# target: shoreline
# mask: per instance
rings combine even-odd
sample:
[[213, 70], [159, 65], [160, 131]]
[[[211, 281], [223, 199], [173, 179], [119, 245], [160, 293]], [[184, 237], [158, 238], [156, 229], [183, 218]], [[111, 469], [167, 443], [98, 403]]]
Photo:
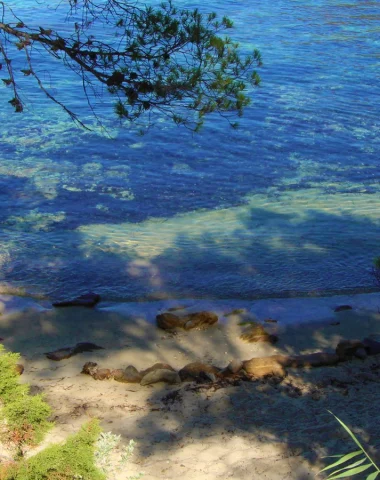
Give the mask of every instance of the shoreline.
[[[31, 384], [33, 392], [43, 393], [53, 409], [55, 426], [41, 446], [30, 454], [50, 444], [62, 441], [93, 417], [99, 418], [103, 429], [121, 436], [125, 445], [133, 438], [136, 442], [135, 454], [128, 466], [128, 475], [135, 475], [142, 471], [148, 480], [184, 479], [216, 480], [220, 478], [290, 480], [312, 478], [323, 466], [321, 457], [353, 450], [353, 446], [327, 410], [332, 411], [348, 424], [364, 443], [375, 449], [379, 446], [380, 428], [375, 406], [380, 394], [380, 355], [362, 360], [354, 359], [335, 366], [306, 369], [290, 369], [282, 382], [246, 381], [236, 385], [199, 387], [190, 383], [167, 385], [161, 382], [150, 386], [106, 380], [96, 380], [80, 373], [85, 362], [95, 362], [102, 368], [123, 368], [133, 364], [138, 370], [148, 368], [157, 362], [169, 363], [176, 371], [192, 361], [224, 367], [232, 360], [245, 360], [278, 354], [291, 355], [321, 351], [333, 352], [339, 340], [369, 337], [380, 341], [380, 294], [361, 294], [348, 296], [266, 300], [256, 302], [179, 300], [119, 304], [103, 301], [93, 309], [78, 307], [53, 308], [49, 305], [24, 298], [0, 295], [0, 335], [7, 350], [21, 353], [21, 362], [26, 368], [19, 381]], [[188, 312], [209, 309], [220, 315], [220, 323], [204, 331], [180, 331], [175, 334], [158, 329], [154, 322], [156, 314], [169, 308], [184, 306]], [[239, 338], [242, 330], [241, 321], [247, 315], [255, 315], [261, 322], [268, 316], [278, 319], [277, 324], [263, 324], [278, 334], [279, 340], [275, 345], [244, 342]], [[57, 362], [47, 359], [45, 353], [84, 341], [95, 343], [105, 349], [82, 353]], [[334, 307], [349, 302], [354, 309], [334, 313]], [[114, 480], [125, 480], [125, 472], [121, 472]], [[246, 307], [246, 313], [235, 310]]]
[[[214, 311], [220, 318], [221, 323], [225, 323], [226, 315], [234, 310], [244, 309], [250, 314], [256, 316], [259, 322], [267, 318], [274, 318], [280, 325], [287, 326], [317, 322], [323, 319], [327, 322], [335, 317], [334, 309], [341, 305], [350, 305], [356, 311], [380, 312], [380, 292], [371, 292], [369, 293], [345, 294], [321, 296], [281, 297], [259, 298], [254, 300], [234, 299], [209, 299], [187, 298], [135, 301], [122, 301], [118, 302], [105, 300], [101, 300], [92, 310], [100, 312], [114, 312], [126, 317], [138, 315], [143, 315], [150, 323], [155, 323], [155, 316], [171, 308], [182, 307], [190, 312], [205, 310]], [[36, 298], [28, 296], [10, 295], [0, 293], [0, 316], [18, 312], [33, 311], [52, 311], [57, 310], [48, 299]], [[69, 313], [70, 309], [79, 307], [62, 307]]]

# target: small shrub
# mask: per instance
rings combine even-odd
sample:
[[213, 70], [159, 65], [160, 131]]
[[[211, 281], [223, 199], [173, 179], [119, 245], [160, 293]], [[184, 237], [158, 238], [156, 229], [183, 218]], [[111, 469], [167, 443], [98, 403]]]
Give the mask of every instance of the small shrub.
[[19, 384], [19, 375], [16, 370], [16, 365], [19, 358], [19, 354], [10, 352], [5, 352], [3, 345], [0, 345], [0, 398], [3, 405], [0, 412], [0, 417], [6, 421], [6, 426], [7, 432], [4, 434], [7, 440], [15, 445], [19, 456], [23, 454], [23, 446], [28, 445], [32, 446], [39, 443], [52, 425], [47, 419], [51, 414], [51, 408], [44, 400], [42, 395], [37, 395], [33, 396], [29, 394], [30, 386]]
[[95, 466], [95, 445], [101, 430], [97, 420], [94, 420], [84, 425], [78, 433], [68, 438], [64, 444], [58, 444], [48, 447], [39, 453], [28, 459], [23, 459], [13, 466], [8, 466], [3, 476], [0, 474], [1, 480], [105, 480], [107, 476]]

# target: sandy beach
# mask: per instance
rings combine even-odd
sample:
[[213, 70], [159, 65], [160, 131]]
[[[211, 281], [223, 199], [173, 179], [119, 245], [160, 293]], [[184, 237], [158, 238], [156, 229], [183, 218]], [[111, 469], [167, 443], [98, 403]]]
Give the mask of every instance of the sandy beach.
[[[43, 392], [53, 409], [55, 426], [42, 445], [63, 440], [90, 418], [99, 417], [103, 429], [121, 435], [124, 443], [133, 438], [137, 443], [128, 471], [119, 472], [115, 478], [121, 480], [140, 472], [148, 479], [267, 479], [282, 480], [314, 478], [323, 463], [321, 456], [353, 450], [354, 446], [327, 410], [331, 410], [351, 427], [376, 456], [380, 443], [380, 418], [378, 404], [380, 389], [380, 356], [370, 356], [363, 360], [354, 359], [335, 366], [309, 369], [288, 369], [288, 374], [281, 382], [259, 381], [240, 381], [235, 385], [183, 383], [169, 386], [163, 383], [147, 386], [121, 383], [111, 380], [98, 381], [80, 373], [85, 362], [92, 361], [106, 368], [123, 368], [133, 364], [139, 371], [158, 362], [168, 363], [177, 370], [194, 360], [224, 368], [231, 360], [244, 360], [276, 354], [297, 354], [321, 351], [333, 352], [341, 339], [380, 338], [380, 297], [376, 294], [319, 298], [274, 299], [251, 302], [234, 301], [178, 300], [143, 303], [109, 304], [101, 301], [95, 309], [75, 307], [53, 309], [46, 303], [18, 297], [0, 295], [0, 338], [7, 349], [21, 353], [25, 372], [19, 379], [32, 385], [33, 392]], [[176, 335], [156, 328], [154, 316], [171, 308], [179, 308], [181, 312], [214, 311], [219, 317], [218, 324], [205, 331], [179, 331]], [[241, 322], [247, 315], [258, 320], [280, 338], [276, 345], [244, 343], [239, 337], [242, 332]], [[79, 342], [93, 342], [105, 349], [79, 354], [59, 362], [47, 359], [44, 353]], [[350, 304], [353, 310], [334, 312], [335, 306]], [[278, 323], [264, 323], [267, 318], [273, 318]]]

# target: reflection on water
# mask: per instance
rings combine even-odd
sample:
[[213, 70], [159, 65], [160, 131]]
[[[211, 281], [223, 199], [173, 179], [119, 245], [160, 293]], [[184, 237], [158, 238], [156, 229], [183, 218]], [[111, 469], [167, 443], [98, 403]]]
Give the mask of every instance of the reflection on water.
[[[202, 133], [194, 136], [158, 117], [157, 126], [143, 137], [121, 127], [104, 112], [109, 135], [77, 130], [56, 106], [48, 105], [32, 88], [24, 92], [32, 102], [24, 116], [13, 115], [7, 106], [0, 111], [0, 289], [10, 291], [22, 289], [29, 293], [59, 295], [94, 289], [112, 298], [129, 299], [168, 296], [238, 297], [251, 298], [261, 295], [299, 294], [372, 289], [370, 268], [373, 257], [379, 254], [380, 201], [378, 168], [380, 147], [379, 83], [380, 9], [378, 3], [329, 0], [265, 2], [211, 2], [210, 9], [234, 18], [236, 35], [244, 48], [260, 47], [264, 58], [263, 87], [253, 95], [253, 103], [235, 133], [219, 118], [212, 118]], [[57, 67], [60, 91], [88, 119], [92, 118], [80, 96], [76, 79]], [[47, 22], [58, 22], [58, 12], [45, 12]], [[30, 1], [21, 5], [27, 12]]]

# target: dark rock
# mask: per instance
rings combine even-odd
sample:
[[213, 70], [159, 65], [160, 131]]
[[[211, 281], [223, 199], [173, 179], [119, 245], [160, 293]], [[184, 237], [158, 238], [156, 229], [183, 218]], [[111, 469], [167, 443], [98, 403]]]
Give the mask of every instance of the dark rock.
[[104, 348], [89, 342], [78, 342], [75, 346], [71, 347], [66, 347], [50, 352], [45, 353], [46, 357], [51, 360], [58, 361], [69, 358], [74, 355], [85, 352], [91, 352], [95, 350], [102, 349]]
[[359, 348], [354, 352], [354, 356], [362, 360], [365, 360], [363, 359], [367, 358], [367, 353], [365, 349], [366, 348]]
[[186, 330], [199, 329], [206, 329], [218, 322], [218, 317], [215, 313], [206, 311], [200, 311], [202, 312], [193, 313], [188, 315], [184, 317], [185, 321], [184, 327]]
[[76, 299], [65, 301], [52, 303], [54, 307], [61, 307], [78, 306], [82, 306], [90, 308], [94, 307], [101, 300], [100, 295], [91, 292], [85, 294], [75, 298]]
[[157, 326], [162, 329], [165, 330], [172, 330], [176, 328], [184, 328], [184, 324], [187, 321], [182, 318], [178, 316], [171, 313], [164, 313], [156, 316]]
[[315, 352], [317, 353], [299, 355], [292, 358], [291, 367], [301, 368], [306, 367], [315, 367], [324, 366], [335, 365], [341, 360], [337, 354], [322, 352]]
[[363, 344], [366, 351], [368, 355], [375, 355], [380, 354], [380, 342], [369, 338], [365, 338], [363, 341]]
[[145, 375], [144, 375], [140, 383], [143, 387], [144, 386], [160, 382], [164, 382], [170, 384], [177, 384], [181, 382], [181, 379], [178, 373], [172, 370], [168, 369], [158, 369], [151, 371]]
[[81, 373], [85, 374], [90, 375], [92, 376], [96, 371], [98, 367], [97, 363], [93, 362], [86, 362], [83, 367]]
[[92, 377], [96, 380], [104, 380], [112, 378], [111, 370], [106, 368], [98, 368], [92, 375]]
[[211, 365], [207, 365], [200, 362], [193, 362], [185, 366], [179, 371], [179, 375], [182, 381], [195, 381], [198, 383], [207, 383], [214, 382], [219, 375], [220, 369]]
[[123, 369], [114, 370], [113, 373], [113, 377], [116, 381], [124, 383], [140, 383], [141, 380], [143, 375], [140, 373], [138, 371], [134, 366], [130, 365], [126, 369], [122, 370]]
[[151, 372], [156, 370], [163, 369], [168, 370], [175, 371], [173, 367], [172, 367], [168, 364], [159, 362], [148, 368], [140, 372], [142, 377], [143, 376], [144, 376]]
[[66, 347], [54, 351], [45, 353], [46, 357], [51, 360], [58, 361], [59, 361], [70, 358], [71, 356], [75, 355], [75, 347]]
[[270, 318], [266, 318], [265, 320], [264, 318], [264, 322], [269, 323], [275, 323], [279, 322], [275, 319]]
[[352, 306], [348, 305], [340, 305], [334, 308], [334, 312], [339, 312], [343, 311], [352, 310]]
[[355, 355], [356, 350], [364, 348], [364, 344], [361, 341], [357, 340], [343, 340], [338, 343], [338, 344], [336, 348], [336, 353], [341, 361], [351, 358]]
[[91, 352], [95, 350], [104, 349], [104, 348], [93, 343], [87, 342], [80, 342], [75, 345], [74, 350], [75, 354], [86, 352]]

